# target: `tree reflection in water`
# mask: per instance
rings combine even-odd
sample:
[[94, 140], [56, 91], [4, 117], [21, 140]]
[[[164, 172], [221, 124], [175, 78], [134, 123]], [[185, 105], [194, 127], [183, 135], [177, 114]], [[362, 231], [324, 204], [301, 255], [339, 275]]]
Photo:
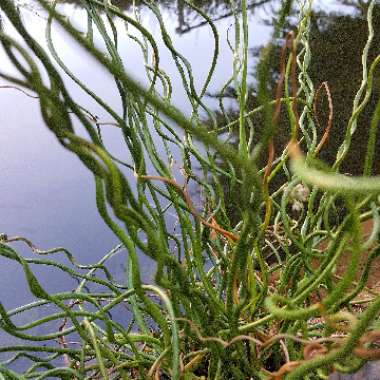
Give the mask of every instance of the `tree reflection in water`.
[[[362, 71], [361, 54], [367, 39], [368, 26], [365, 18], [368, 2], [363, 1], [355, 2], [341, 0], [340, 5], [349, 5], [351, 12], [327, 12], [323, 10], [314, 11], [311, 20], [311, 34], [310, 45], [312, 57], [309, 69], [309, 74], [316, 90], [325, 81], [331, 93], [334, 118], [328, 140], [319, 154], [319, 158], [331, 165], [335, 160], [338, 149], [343, 140], [347, 124], [352, 112], [353, 100], [362, 80]], [[341, 172], [353, 175], [362, 175], [367, 144], [369, 126], [380, 92], [380, 75], [376, 74], [374, 78], [374, 88], [373, 93], [365, 110], [359, 117], [357, 130], [353, 137], [351, 148], [341, 166]], [[283, 106], [274, 140], [275, 152], [280, 153], [288, 143], [290, 134], [289, 123], [286, 110]], [[316, 114], [320, 127], [318, 141], [321, 137], [328, 122], [329, 112], [328, 98], [322, 90], [316, 105]], [[270, 58], [271, 81], [269, 87], [274, 100], [276, 83], [279, 73], [279, 61], [283, 41], [279, 41], [278, 45], [273, 49]], [[371, 63], [380, 50], [380, 5], [376, 5], [374, 12], [373, 23], [375, 34], [367, 61]], [[238, 190], [225, 183], [225, 190], [232, 219], [236, 221], [240, 217], [239, 204], [233, 200], [238, 198]], [[261, 128], [264, 124], [261, 114], [257, 113], [249, 121], [253, 123], [255, 133], [254, 142], [258, 142], [262, 132]], [[254, 109], [260, 105], [257, 96], [256, 88], [253, 83], [248, 93], [247, 111]], [[238, 112], [231, 107], [226, 114], [217, 111], [219, 125], [224, 125], [228, 121], [238, 117]], [[284, 171], [280, 171], [278, 175], [271, 181], [271, 191], [277, 190], [286, 180]], [[380, 165], [376, 165], [380, 157], [380, 137], [378, 134], [376, 142], [376, 155], [373, 173], [380, 174]], [[231, 100], [238, 100], [234, 88], [229, 88], [222, 96]], [[259, 157], [259, 168], [266, 165], [267, 152]], [[288, 24], [283, 32], [284, 37], [289, 30], [296, 30], [295, 24]], [[260, 55], [261, 48], [252, 51], [256, 59]], [[257, 78], [253, 78], [252, 82], [255, 83]]]

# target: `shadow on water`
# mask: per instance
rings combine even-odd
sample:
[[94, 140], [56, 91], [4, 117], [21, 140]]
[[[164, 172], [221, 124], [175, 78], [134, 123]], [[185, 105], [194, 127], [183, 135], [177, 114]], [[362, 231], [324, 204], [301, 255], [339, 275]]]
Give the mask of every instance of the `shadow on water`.
[[[362, 79], [362, 61], [361, 53], [367, 41], [368, 27], [365, 16], [367, 7], [356, 4], [349, 9], [350, 13], [338, 11], [328, 12], [321, 10], [314, 11], [311, 18], [310, 46], [312, 58], [309, 70], [309, 74], [316, 91], [324, 82], [328, 85], [331, 95], [333, 107], [333, 122], [329, 137], [318, 157], [330, 166], [334, 163], [338, 149], [343, 141], [346, 128], [351, 115], [354, 97], [360, 86]], [[341, 172], [352, 175], [361, 175], [363, 171], [370, 122], [380, 93], [380, 77], [378, 68], [374, 76], [373, 92], [366, 107], [359, 117], [357, 130], [352, 139], [352, 144], [347, 156], [341, 166]], [[280, 154], [286, 146], [290, 138], [289, 121], [285, 107], [283, 106], [273, 138], [276, 153]], [[319, 142], [328, 123], [330, 113], [327, 94], [321, 91], [316, 107], [314, 122], [319, 123], [318, 140]], [[272, 94], [272, 99], [275, 99], [276, 82], [279, 75], [279, 64], [282, 45], [282, 41], [280, 45], [275, 46], [269, 59], [271, 81], [268, 86]], [[380, 50], [380, 5], [375, 5], [373, 23], [375, 34], [368, 56], [368, 62], [372, 62]], [[225, 191], [233, 224], [237, 223], [240, 219], [238, 196], [239, 190], [225, 183]], [[254, 126], [254, 147], [260, 140], [264, 121], [261, 114], [257, 113], [249, 119]], [[256, 88], [253, 84], [249, 90], [247, 110], [251, 110], [259, 106], [259, 101], [256, 95]], [[220, 125], [225, 125], [228, 121], [238, 118], [238, 112], [231, 109], [225, 114], [217, 110]], [[380, 134], [377, 134], [373, 174], [380, 174]], [[270, 184], [271, 191], [277, 190], [287, 180], [283, 171], [275, 176]], [[221, 98], [237, 101], [237, 96], [233, 88], [229, 88]], [[265, 167], [268, 153], [265, 151], [258, 159], [258, 167]], [[289, 30], [296, 30], [296, 24], [289, 23], [283, 33], [284, 37]], [[253, 58], [258, 58], [262, 47], [252, 49]], [[232, 131], [232, 141], [237, 138], [238, 131]], [[220, 98], [220, 94], [215, 94], [215, 98]], [[253, 78], [252, 83], [256, 82], [257, 78]], [[348, 2], [342, 1], [342, 5]]]

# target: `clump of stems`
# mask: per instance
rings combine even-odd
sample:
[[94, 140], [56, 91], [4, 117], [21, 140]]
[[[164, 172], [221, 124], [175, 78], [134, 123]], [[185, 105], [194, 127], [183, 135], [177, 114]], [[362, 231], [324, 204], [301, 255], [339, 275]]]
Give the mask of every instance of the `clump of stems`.
[[[324, 379], [334, 370], [353, 372], [369, 360], [379, 358], [377, 317], [380, 309], [380, 298], [377, 294], [359, 314], [352, 307], [352, 302], [365, 287], [372, 261], [378, 256], [379, 208], [380, 179], [371, 175], [374, 160], [376, 133], [380, 118], [380, 99], [372, 117], [363, 176], [356, 179], [339, 173], [339, 168], [351, 146], [351, 139], [358, 126], [358, 119], [371, 97], [374, 78], [380, 56], [368, 63], [368, 54], [373, 37], [372, 16], [375, 0], [370, 1], [367, 14], [368, 40], [362, 54], [363, 78], [355, 98], [345, 137], [332, 167], [328, 168], [317, 159], [333, 126], [333, 105], [328, 84], [312, 84], [308, 71], [312, 58], [309, 43], [312, 0], [284, 1], [276, 19], [272, 41], [263, 49], [257, 68], [257, 92], [260, 108], [247, 110], [249, 32], [246, 0], [229, 2], [234, 22], [234, 40], [228, 40], [234, 56], [232, 75], [221, 92], [234, 85], [239, 105], [239, 117], [222, 126], [204, 100], [218, 61], [220, 36], [211, 18], [190, 0], [183, 0], [184, 5], [200, 16], [215, 39], [208, 74], [200, 88], [196, 88], [191, 63], [175, 47], [157, 3], [149, 0], [143, 2], [158, 22], [162, 39], [174, 62], [190, 104], [192, 113], [186, 115], [173, 105], [171, 77], [162, 69], [156, 39], [142, 23], [138, 8], [127, 14], [109, 1], [79, 0], [87, 15], [87, 25], [80, 30], [61, 14], [56, 1], [36, 0], [46, 13], [46, 48], [40, 45], [28, 29], [14, 0], [2, 0], [0, 6], [3, 17], [12, 24], [20, 38], [14, 38], [2, 24], [0, 31], [1, 46], [19, 75], [15, 77], [0, 68], [0, 76], [7, 84], [37, 98], [45, 124], [63, 147], [75, 154], [93, 175], [97, 209], [105, 223], [121, 242], [94, 265], [81, 265], [72, 253], [63, 248], [41, 250], [25, 237], [0, 235], [0, 255], [20, 265], [35, 301], [9, 311], [0, 303], [0, 328], [22, 343], [0, 347], [0, 353], [12, 354], [0, 363], [0, 378], [5, 379], [252, 379]], [[58, 25], [109, 74], [109, 84], [116, 85], [122, 107], [115, 107], [79, 79], [65, 63], [55, 45], [52, 30], [54, 24]], [[297, 9], [299, 27], [284, 39], [274, 100], [270, 94], [269, 56], [291, 9]], [[75, 290], [51, 294], [41, 284], [33, 269], [37, 267], [54, 267], [79, 282]], [[141, 85], [123, 60], [118, 47], [124, 39], [137, 43], [143, 53], [147, 85]], [[105, 144], [102, 135], [102, 127], [119, 128], [130, 156], [129, 162], [116, 157]], [[74, 81], [108, 116], [110, 120], [101, 120], [72, 97], [65, 84], [68, 79]], [[282, 106], [286, 109], [290, 126], [289, 142], [280, 153], [274, 150], [273, 140]], [[239, 189], [239, 223], [233, 224], [226, 208], [225, 187]], [[118, 283], [107, 268], [109, 259], [122, 254], [128, 264], [124, 283]], [[328, 125], [323, 129], [316, 118], [316, 108], [324, 89], [329, 107]], [[155, 262], [154, 284], [145, 284], [142, 280], [143, 267], [140, 262], [143, 254]], [[337, 200], [345, 203], [345, 214], [342, 223], [332, 225], [329, 217]], [[344, 275], [339, 279], [335, 274], [335, 266], [341, 255], [348, 252], [350, 258]], [[27, 259], [12, 246], [15, 241], [23, 241], [35, 255]], [[34, 314], [41, 309], [41, 316], [21, 325], [15, 322], [16, 316]], [[369, 237], [362, 234], [360, 223], [371, 218], [375, 221]], [[118, 323], [111, 315], [121, 309], [129, 316], [126, 324]], [[22, 374], [12, 369], [19, 360], [28, 361], [28, 367]], [[199, 189], [201, 205], [195, 204], [188, 189], [192, 187]], [[286, 180], [274, 190], [270, 183], [282, 172]], [[264, 127], [255, 125], [250, 116], [262, 112]], [[363, 251], [368, 252], [368, 261], [362, 270], [358, 264]], [[258, 158], [268, 154], [266, 167], [259, 168]], [[120, 35], [116, 23], [125, 23], [126, 31]], [[181, 156], [180, 168], [173, 164], [173, 155]], [[66, 263], [53, 259], [56, 254], [65, 256]], [[177, 226], [174, 230], [169, 215], [175, 215]], [[78, 125], [85, 129], [87, 136], [78, 133]], [[96, 38], [101, 38], [105, 50], [100, 49]], [[237, 148], [227, 141], [237, 137]], [[258, 144], [251, 143], [259, 132]], [[228, 131], [227, 138], [220, 131]]]

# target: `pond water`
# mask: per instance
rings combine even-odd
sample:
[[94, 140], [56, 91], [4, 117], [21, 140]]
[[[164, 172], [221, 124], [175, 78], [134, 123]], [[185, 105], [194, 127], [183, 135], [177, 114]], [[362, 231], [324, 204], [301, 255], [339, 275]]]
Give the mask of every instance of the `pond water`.
[[[19, 235], [26, 237], [41, 249], [62, 246], [74, 253], [80, 263], [94, 263], [119, 242], [98, 215], [95, 205], [95, 190], [92, 176], [74, 155], [61, 147], [52, 133], [44, 126], [37, 101], [13, 89], [1, 89], [0, 100], [4, 110], [0, 116], [2, 135], [2, 148], [0, 152], [0, 169], [2, 176], [0, 187], [0, 232], [10, 236]], [[53, 29], [53, 39], [63, 61], [81, 80], [97, 93], [101, 93], [112, 107], [120, 107], [117, 90], [111, 78], [59, 28]], [[162, 8], [175, 47], [184, 54], [191, 63], [196, 84], [202, 83], [207, 74], [214, 42], [208, 27], [200, 27], [182, 35], [176, 33], [177, 22], [176, 15], [170, 8]], [[30, 296], [24, 284], [22, 271], [16, 266], [11, 268], [8, 260], [0, 265], [0, 296], [6, 307], [14, 307], [27, 301]], [[210, 91], [218, 91], [230, 75], [232, 58], [225, 37], [232, 20], [226, 18], [216, 23], [221, 37], [220, 56]], [[161, 65], [172, 77], [175, 104], [181, 109], [188, 113], [190, 109], [179, 75], [162, 40], [158, 39], [158, 46], [161, 53]], [[45, 46], [45, 29], [46, 17], [38, 7], [31, 5], [21, 9], [24, 19], [34, 36]], [[126, 67], [143, 81], [144, 69], [141, 52], [137, 45], [130, 41], [120, 47], [122, 56], [126, 63]], [[267, 42], [270, 37], [271, 28], [260, 21], [263, 16], [258, 12], [250, 18], [252, 36], [251, 41], [252, 46], [258, 46]], [[128, 158], [121, 134], [118, 130], [109, 127], [103, 129], [103, 137], [113, 153], [124, 160]], [[68, 89], [81, 104], [89, 109], [102, 120], [110, 120], [96, 104], [89, 102], [88, 97], [71, 81], [67, 80]], [[42, 282], [52, 291], [66, 290], [73, 286], [57, 276], [55, 272], [42, 274]], [[74, 4], [66, 4], [60, 8], [78, 25], [85, 15], [84, 10]], [[142, 21], [155, 34], [159, 34], [159, 26], [150, 12], [142, 10]], [[124, 277], [123, 258], [114, 263], [113, 269], [120, 279]], [[208, 98], [208, 106], [213, 107], [217, 105], [217, 100]], [[17, 289], [17, 297], [10, 296], [9, 289]], [[145, 278], [149, 279], [152, 273], [148, 264]], [[5, 20], [4, 27], [9, 30], [11, 24]], [[0, 52], [2, 62], [7, 61], [3, 52]], [[120, 32], [125, 26], [118, 25]]]
[[[27, 237], [39, 248], [62, 246], [73, 252], [80, 263], [89, 264], [97, 261], [119, 242], [105, 225], [96, 210], [93, 177], [73, 154], [63, 149], [44, 125], [39, 110], [38, 101], [10, 88], [3, 88], [0, 92], [0, 101], [2, 108], [0, 115], [1, 142], [0, 157], [0, 233]], [[214, 41], [208, 26], [198, 26], [199, 20], [190, 13], [185, 13], [185, 21], [174, 2], [162, 2], [162, 12], [175, 46], [191, 62], [196, 85], [200, 85], [205, 79], [210, 64]], [[55, 27], [53, 31], [53, 39], [62, 59], [78, 77], [92, 89], [100, 94], [115, 108], [120, 107], [117, 90], [109, 76], [59, 28]], [[341, 81], [341, 75], [347, 75], [343, 68], [350, 67], [351, 52], [331, 43], [329, 49], [321, 47], [316, 53], [317, 63], [314, 69], [314, 75], [318, 82], [330, 79], [333, 96], [337, 97], [337, 119], [333, 138], [339, 140], [342, 136], [340, 120], [346, 118], [352, 102], [345, 100], [345, 110], [341, 110], [342, 105], [339, 96], [350, 98], [354, 95], [351, 90], [360, 79], [353, 76], [348, 84]], [[316, 50], [318, 45], [317, 38], [327, 38], [330, 30], [339, 42], [339, 28], [351, 28], [353, 24], [360, 30], [365, 30], [365, 22], [357, 9], [343, 5], [341, 1], [316, 1], [316, 9], [322, 10], [315, 23], [321, 26], [314, 40]], [[0, 298], [6, 308], [13, 308], [31, 300], [21, 268], [0, 257]], [[272, 29], [270, 23], [277, 1], [268, 1], [261, 7], [255, 8], [249, 15], [251, 48], [260, 47], [269, 41]], [[232, 22], [230, 17], [222, 17], [216, 24], [220, 37], [220, 55], [215, 74], [209, 88], [210, 92], [218, 92], [231, 74], [232, 55], [228, 47], [226, 36]], [[186, 113], [191, 110], [179, 76], [162, 41], [158, 38], [158, 47], [161, 53], [161, 65], [172, 77], [175, 104]], [[43, 11], [31, 3], [21, 5], [23, 17], [30, 31], [45, 46], [45, 28], [46, 18]], [[133, 41], [120, 46], [120, 55], [125, 59], [126, 69], [144, 82], [144, 69], [140, 50]], [[52, 270], [38, 273], [41, 283], [53, 292], [72, 289], [76, 284]], [[103, 129], [105, 141], [115, 155], [127, 161], [128, 157], [120, 132], [112, 127]], [[71, 81], [67, 79], [67, 86], [75, 99], [90, 110], [102, 120], [107, 120], [107, 116]], [[60, 7], [76, 25], [80, 25], [86, 14], [79, 6], [69, 3]], [[111, 269], [119, 281], [125, 282], [125, 257], [121, 254], [112, 261]], [[142, 21], [154, 35], [159, 35], [159, 27], [151, 12], [144, 8], [141, 12]], [[144, 276], [146, 281], [150, 281], [154, 268], [147, 258], [140, 257], [146, 272]], [[357, 55], [365, 38], [364, 34], [355, 41], [343, 41], [351, 44], [353, 54]], [[224, 15], [223, 3], [208, 9], [212, 18]], [[208, 97], [206, 101], [210, 108], [217, 108], [217, 99]], [[356, 173], [359, 159], [344, 169]], [[250, 69], [253, 73], [257, 57], [253, 53], [250, 57]], [[22, 243], [15, 245], [25, 255], [32, 256]], [[323, 157], [328, 161], [335, 152], [332, 147]], [[0, 49], [0, 59], [4, 69], [7, 59]], [[5, 18], [4, 28], [10, 30], [10, 23]], [[5, 71], [13, 72], [9, 63]], [[121, 23], [118, 27], [121, 34], [124, 27]], [[374, 46], [380, 46], [378, 39]]]
[[[31, 240], [38, 248], [45, 249], [59, 246], [64, 247], [74, 254], [77, 261], [83, 264], [95, 263], [118, 244], [118, 240], [106, 226], [97, 211], [95, 201], [95, 188], [92, 175], [75, 156], [59, 145], [55, 137], [44, 125], [37, 100], [29, 97], [14, 89], [4, 88], [0, 92], [0, 100], [4, 111], [0, 115], [2, 138], [0, 154], [0, 169], [2, 176], [0, 187], [0, 232], [12, 236], [22, 236]], [[58, 27], [53, 27], [53, 39], [60, 56], [73, 73], [115, 108], [120, 107], [118, 93], [113, 81], [105, 72]], [[176, 33], [177, 17], [172, 9], [163, 7], [162, 12], [176, 48], [184, 53], [193, 66], [193, 72], [197, 84], [204, 80], [211, 59], [209, 53], [213, 48], [214, 41], [208, 27], [201, 27], [181, 35]], [[13, 262], [0, 257], [0, 300], [8, 310], [30, 302], [34, 299], [29, 290], [21, 267]], [[221, 53], [215, 76], [209, 90], [217, 92], [230, 75], [232, 58], [225, 37], [231, 21], [228, 17], [216, 23], [221, 37]], [[178, 74], [174, 68], [169, 52], [164, 47], [162, 40], [158, 39], [158, 46], [161, 53], [161, 66], [172, 76], [173, 92], [176, 105], [188, 113], [190, 108]], [[78, 285], [71, 279], [55, 269], [43, 270], [32, 267], [42, 286], [50, 292], [69, 291]], [[28, 3], [20, 8], [25, 22], [29, 29], [42, 45], [46, 47], [45, 36], [46, 15], [33, 3]], [[144, 82], [144, 70], [141, 52], [134, 42], [129, 41], [120, 47], [122, 56], [128, 69]], [[129, 160], [121, 133], [116, 128], [106, 127], [102, 130], [104, 140], [114, 155], [124, 160]], [[66, 84], [73, 97], [103, 121], [110, 120], [108, 116], [71, 81], [67, 79]], [[252, 47], [266, 43], [270, 37], [271, 27], [260, 22], [262, 15], [253, 14], [250, 21], [252, 28]], [[126, 258], [125, 251], [114, 257], [107, 265], [120, 284], [126, 282], [125, 267]], [[61, 9], [78, 26], [86, 13], [79, 6], [72, 4], [62, 4]], [[140, 258], [144, 281], [150, 282], [155, 269], [151, 261], [143, 256]], [[141, 10], [142, 21], [155, 34], [159, 34], [159, 26], [150, 12]], [[26, 257], [33, 257], [33, 253], [22, 243], [17, 243], [13, 245]], [[15, 344], [17, 340], [1, 331], [0, 338], [2, 345]], [[3, 63], [7, 62], [4, 71], [12, 73], [14, 69], [0, 49], [0, 58]], [[33, 315], [28, 313], [24, 318], [36, 319], [47, 311], [42, 308]], [[114, 318], [120, 322], [126, 322], [128, 315], [125, 310]], [[213, 107], [217, 105], [217, 100], [208, 98], [208, 106]], [[6, 30], [12, 30], [10, 23], [6, 18], [3, 25]], [[26, 323], [24, 319], [16, 318], [16, 323]], [[63, 257], [56, 256], [57, 260], [68, 263]], [[120, 32], [124, 32], [124, 25], [117, 25]], [[35, 328], [34, 334], [47, 332]]]

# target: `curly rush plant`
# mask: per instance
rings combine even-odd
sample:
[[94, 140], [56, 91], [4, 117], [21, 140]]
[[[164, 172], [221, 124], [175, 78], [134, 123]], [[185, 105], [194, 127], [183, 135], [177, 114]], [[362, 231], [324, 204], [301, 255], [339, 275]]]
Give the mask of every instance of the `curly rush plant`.
[[[0, 254], [21, 266], [34, 301], [9, 311], [0, 303], [0, 328], [18, 343], [0, 347], [0, 352], [8, 354], [0, 364], [0, 379], [326, 379], [332, 371], [354, 372], [369, 360], [380, 358], [378, 317], [380, 309], [380, 296], [376, 295], [358, 308], [353, 307], [354, 301], [366, 286], [371, 264], [378, 254], [380, 178], [371, 176], [374, 159], [376, 134], [380, 119], [380, 98], [372, 117], [363, 175], [358, 179], [338, 172], [349, 150], [352, 136], [359, 127], [358, 119], [371, 97], [380, 56], [369, 63], [368, 54], [374, 35], [372, 15], [376, 0], [368, 1], [368, 40], [362, 52], [363, 79], [354, 99], [351, 116], [333, 166], [327, 167], [317, 159], [333, 125], [333, 109], [329, 87], [326, 82], [316, 89], [307, 72], [312, 58], [309, 41], [312, 0], [284, 1], [277, 17], [271, 43], [263, 49], [256, 70], [256, 92], [261, 105], [256, 109], [247, 109], [248, 31], [247, 0], [229, 1], [234, 24], [233, 38], [228, 41], [234, 57], [232, 74], [221, 92], [234, 85], [239, 106], [239, 118], [219, 126], [215, 114], [203, 101], [218, 62], [220, 36], [210, 17], [190, 0], [184, 0], [185, 5], [206, 22], [214, 38], [214, 49], [208, 74], [201, 88], [196, 88], [191, 64], [174, 46], [157, 3], [152, 0], [142, 1], [158, 21], [162, 39], [177, 68], [192, 111], [188, 116], [172, 105], [172, 79], [160, 67], [160, 53], [154, 36], [141, 24], [138, 7], [127, 13], [106, 0], [79, 0], [88, 15], [80, 30], [60, 12], [55, 0], [36, 0], [46, 13], [46, 49], [39, 44], [28, 29], [15, 0], [0, 0], [1, 18], [12, 24], [19, 36], [16, 40], [1, 23], [0, 38], [2, 47], [19, 76], [13, 76], [0, 67], [0, 76], [7, 87], [11, 86], [37, 98], [45, 124], [63, 147], [75, 154], [93, 175], [99, 214], [121, 243], [94, 265], [80, 265], [71, 253], [61, 248], [42, 251], [26, 238], [1, 235]], [[78, 78], [60, 57], [51, 34], [53, 24], [57, 24], [109, 74], [110, 83], [115, 82], [122, 106], [121, 112]], [[285, 38], [279, 64], [280, 71], [273, 100], [269, 86], [269, 53], [280, 40], [282, 28], [291, 10], [296, 10], [299, 27]], [[124, 64], [118, 48], [123, 39], [133, 39], [141, 48], [145, 62], [147, 86], [142, 86]], [[42, 286], [32, 268], [53, 267], [78, 281], [76, 290], [51, 294]], [[131, 159], [126, 163], [113, 155], [102, 141], [102, 127], [105, 123], [120, 129]], [[110, 122], [102, 122], [73, 98], [66, 88], [66, 80], [72, 80], [109, 115]], [[282, 152], [275, 152], [273, 140], [282, 106], [286, 110], [291, 132]], [[240, 222], [233, 226], [225, 208], [225, 186], [238, 189]], [[118, 284], [107, 269], [108, 259], [117, 254], [125, 255], [127, 266], [126, 283]], [[327, 127], [320, 126], [315, 116], [316, 104], [324, 89], [327, 95], [330, 116]], [[139, 260], [144, 254], [155, 262], [154, 284], [143, 284]], [[124, 325], [110, 318], [112, 310], [121, 306], [131, 315], [128, 324]], [[332, 224], [330, 216], [337, 201], [345, 203], [341, 224]], [[26, 259], [11, 246], [20, 239], [32, 250], [33, 256]], [[20, 326], [14, 319], [42, 308], [42, 316]], [[343, 276], [335, 275], [336, 262], [343, 253], [350, 255]], [[189, 193], [190, 183], [200, 189], [202, 206], [194, 204]], [[370, 237], [362, 235], [361, 222], [374, 219]], [[249, 116], [262, 112], [264, 127], [257, 127]], [[280, 173], [286, 180], [275, 190], [270, 182]], [[177, 216], [177, 229], [173, 230], [167, 219], [168, 212]], [[180, 152], [182, 169], [173, 166], [173, 152]], [[357, 266], [363, 252], [369, 253], [364, 268]], [[118, 33], [115, 22], [127, 25], [126, 33]], [[259, 168], [258, 157], [268, 156], [266, 167]], [[65, 255], [67, 263], [48, 258], [58, 254]], [[102, 39], [104, 50], [96, 46], [95, 35]], [[87, 131], [87, 137], [78, 134], [78, 124]], [[237, 149], [230, 141], [233, 137], [238, 139]], [[253, 136], [259, 133], [259, 143], [253, 143]], [[28, 366], [18, 370], [20, 360]]]

